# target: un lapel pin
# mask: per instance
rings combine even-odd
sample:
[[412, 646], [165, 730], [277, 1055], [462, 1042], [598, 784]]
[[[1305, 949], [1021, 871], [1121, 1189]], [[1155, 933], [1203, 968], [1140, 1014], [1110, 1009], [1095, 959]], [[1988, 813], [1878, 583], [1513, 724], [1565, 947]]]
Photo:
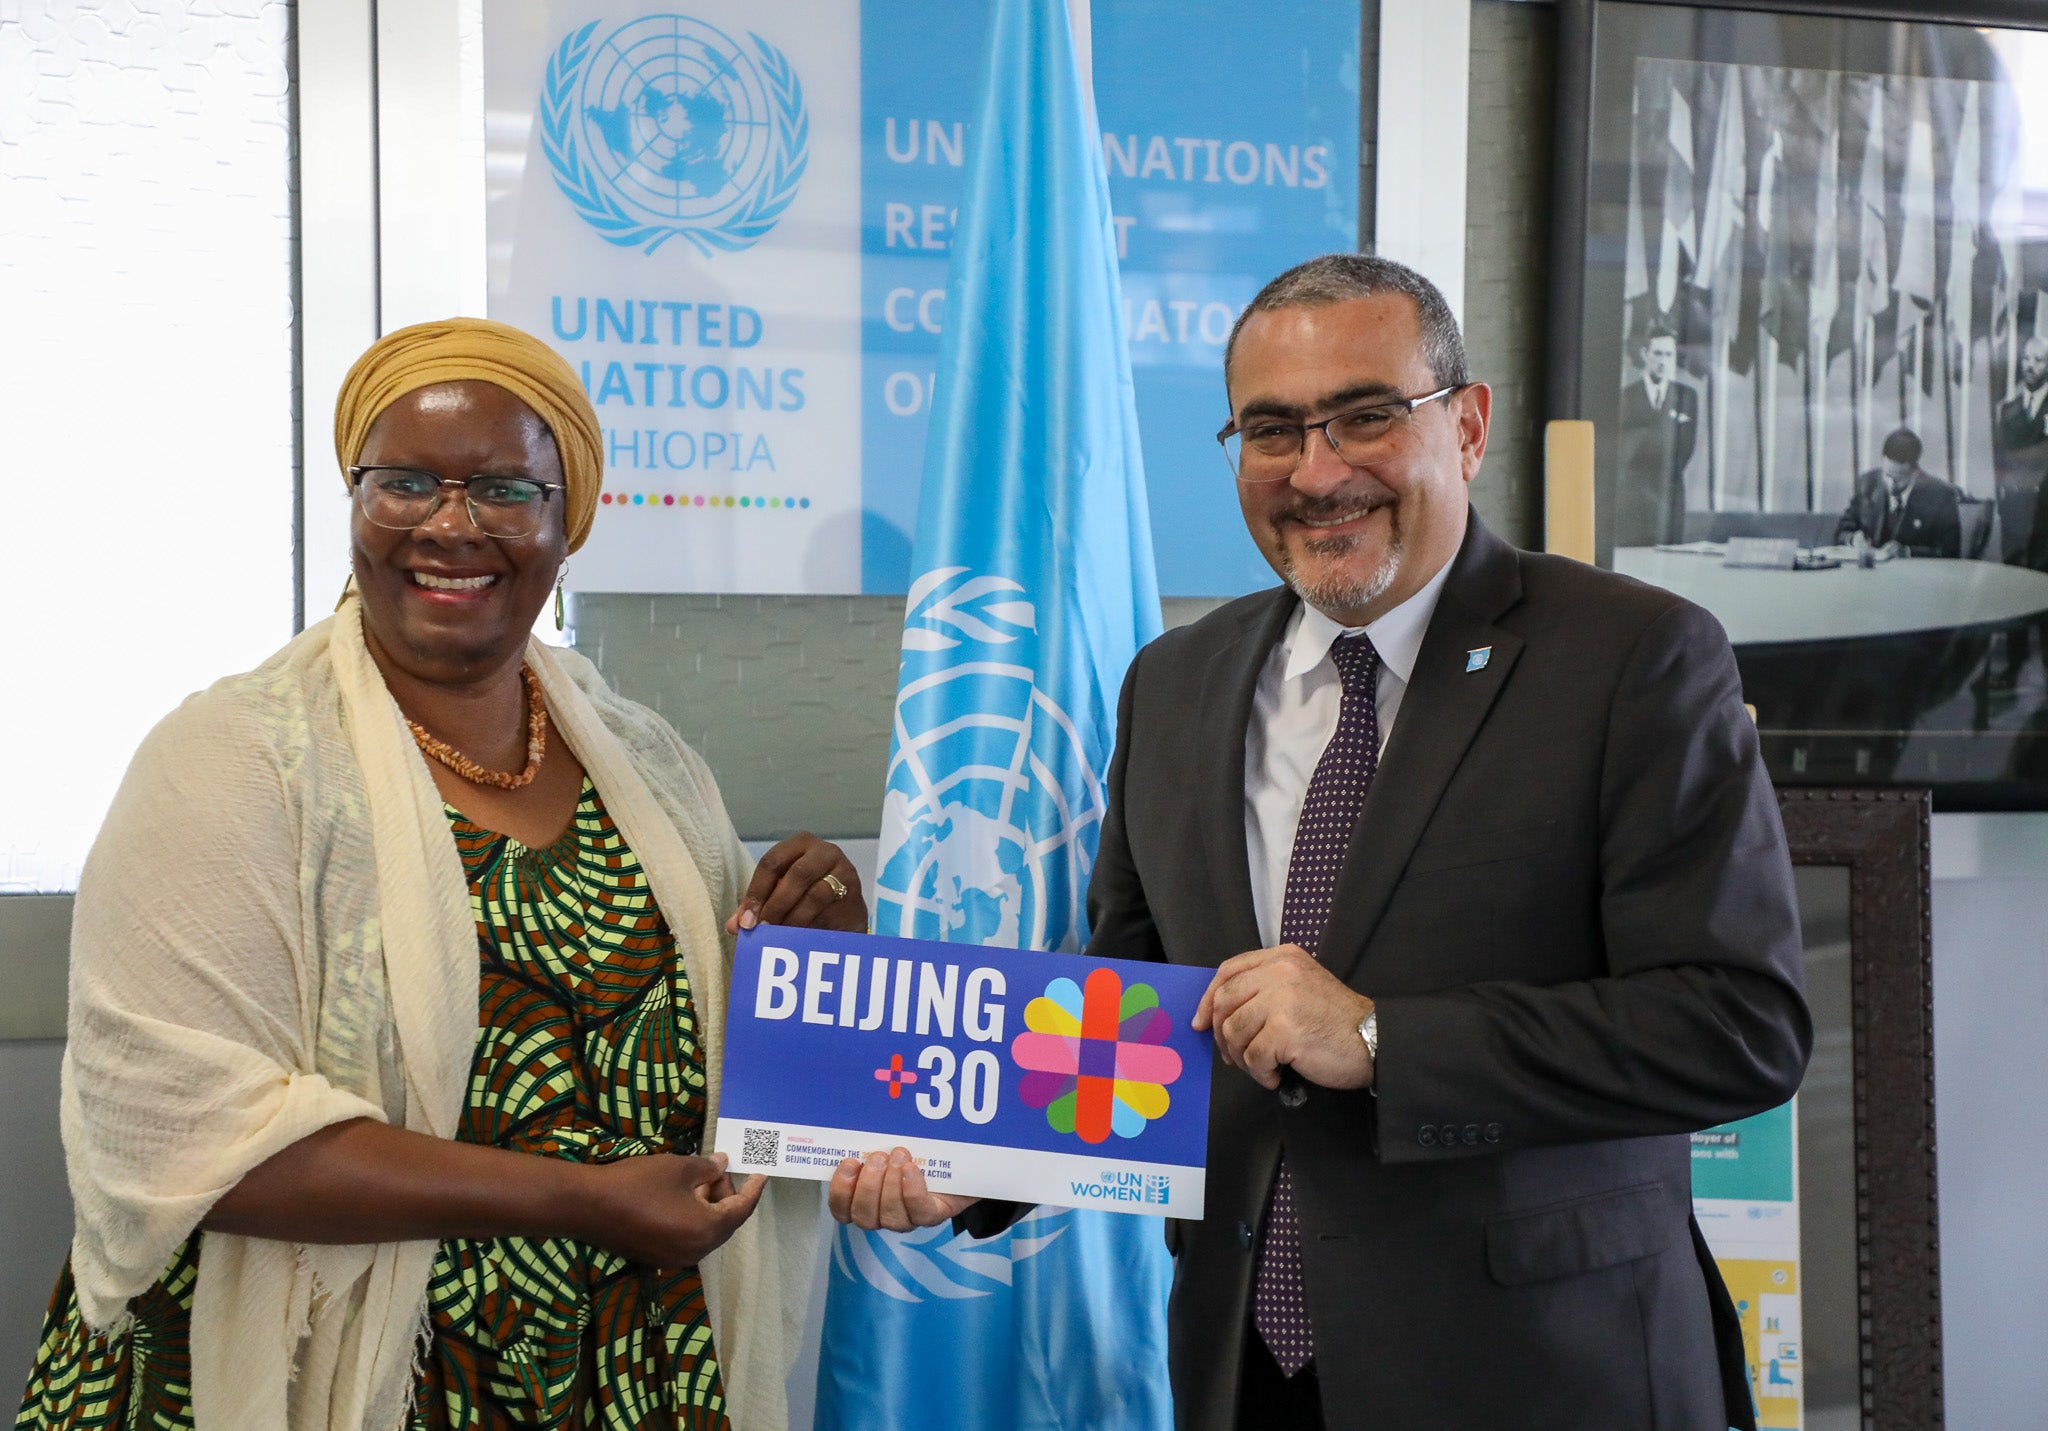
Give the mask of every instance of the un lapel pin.
[[1467, 663], [1465, 668], [1466, 674], [1482, 670], [1488, 665], [1492, 647], [1473, 648], [1467, 652]]

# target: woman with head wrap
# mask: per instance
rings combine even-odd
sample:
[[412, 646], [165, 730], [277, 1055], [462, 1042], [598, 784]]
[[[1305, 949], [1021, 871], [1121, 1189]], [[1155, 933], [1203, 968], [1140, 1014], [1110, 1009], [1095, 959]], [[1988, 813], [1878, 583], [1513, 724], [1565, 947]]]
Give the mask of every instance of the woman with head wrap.
[[736, 927], [762, 920], [856, 930], [867, 921], [856, 874], [836, 846], [800, 835], [752, 864], [735, 836], [707, 767], [658, 716], [609, 692], [589, 662], [527, 635], [593, 520], [602, 468], [596, 416], [568, 364], [533, 338], [497, 323], [457, 319], [388, 334], [354, 365], [338, 401], [335, 444], [352, 489], [353, 588], [338, 611], [256, 669], [190, 699], [153, 732], [131, 764], [77, 894], [62, 1115], [77, 1231], [16, 1427], [143, 1425], [343, 1431], [387, 1428], [777, 1426], [809, 1278], [817, 1194], [800, 1182], [734, 1184], [706, 1147], [717, 1115], [726, 976]]

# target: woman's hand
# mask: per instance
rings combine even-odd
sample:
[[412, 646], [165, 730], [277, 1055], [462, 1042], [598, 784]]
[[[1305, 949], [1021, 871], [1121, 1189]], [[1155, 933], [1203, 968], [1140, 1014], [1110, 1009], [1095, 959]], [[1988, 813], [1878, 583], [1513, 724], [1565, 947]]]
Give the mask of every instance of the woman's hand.
[[577, 1237], [640, 1264], [669, 1269], [692, 1266], [729, 1239], [752, 1214], [766, 1185], [766, 1177], [757, 1174], [736, 1189], [728, 1173], [726, 1155], [694, 1156], [654, 1154], [626, 1158], [591, 1167]]
[[868, 914], [859, 875], [840, 847], [808, 833], [799, 833], [778, 843], [762, 856], [737, 911], [726, 921], [726, 932], [735, 933], [761, 923], [829, 929], [845, 932], [867, 932]]
[[737, 1189], [727, 1173], [725, 1156], [642, 1155], [597, 1165], [455, 1141], [359, 1119], [318, 1129], [256, 1166], [213, 1205], [201, 1227], [245, 1236], [321, 1244], [507, 1237], [565, 1237], [605, 1247], [640, 1264], [672, 1268], [692, 1265], [726, 1241], [753, 1212], [767, 1181], [758, 1175]]
[[847, 1158], [840, 1164], [828, 1186], [828, 1206], [835, 1219], [867, 1230], [884, 1229], [903, 1233], [947, 1221], [979, 1199], [929, 1192], [920, 1166], [906, 1149], [899, 1147], [887, 1154], [872, 1151], [865, 1159]]

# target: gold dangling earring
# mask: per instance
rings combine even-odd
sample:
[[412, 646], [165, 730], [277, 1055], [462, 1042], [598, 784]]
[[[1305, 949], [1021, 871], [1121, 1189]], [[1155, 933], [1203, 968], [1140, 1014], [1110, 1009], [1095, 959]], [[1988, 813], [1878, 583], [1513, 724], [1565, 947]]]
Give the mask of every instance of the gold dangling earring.
[[566, 561], [558, 572], [558, 578], [555, 585], [553, 614], [555, 626], [558, 632], [565, 629], [564, 585], [566, 580]]

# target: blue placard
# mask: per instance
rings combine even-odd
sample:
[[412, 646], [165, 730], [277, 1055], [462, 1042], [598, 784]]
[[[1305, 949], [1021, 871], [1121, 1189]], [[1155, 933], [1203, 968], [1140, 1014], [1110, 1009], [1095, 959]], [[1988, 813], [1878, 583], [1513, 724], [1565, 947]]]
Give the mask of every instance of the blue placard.
[[1188, 1025], [1213, 972], [1199, 968], [761, 925], [741, 936], [731, 985], [715, 1148], [729, 1155], [734, 1170], [827, 1180], [843, 1157], [903, 1145], [921, 1160], [934, 1191], [1181, 1217], [1202, 1215], [1212, 1040]]

